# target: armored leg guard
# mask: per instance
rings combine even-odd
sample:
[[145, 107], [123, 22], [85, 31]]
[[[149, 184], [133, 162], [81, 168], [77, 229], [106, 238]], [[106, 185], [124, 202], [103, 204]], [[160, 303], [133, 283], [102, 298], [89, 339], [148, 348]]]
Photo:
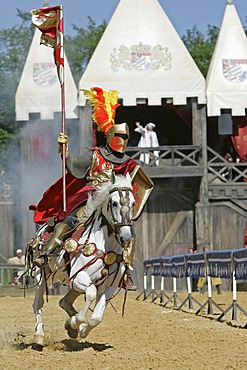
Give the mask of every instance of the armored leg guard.
[[44, 247], [43, 251], [43, 255], [41, 255], [35, 259], [33, 260], [33, 264], [38, 267], [41, 268], [46, 266], [48, 260], [47, 256], [49, 255], [49, 251], [50, 251], [55, 248], [58, 244], [56, 240], [56, 239], [60, 239], [62, 240], [64, 236], [70, 229], [70, 228], [66, 223], [62, 222], [59, 222], [54, 228], [54, 230], [49, 240], [45, 246]]

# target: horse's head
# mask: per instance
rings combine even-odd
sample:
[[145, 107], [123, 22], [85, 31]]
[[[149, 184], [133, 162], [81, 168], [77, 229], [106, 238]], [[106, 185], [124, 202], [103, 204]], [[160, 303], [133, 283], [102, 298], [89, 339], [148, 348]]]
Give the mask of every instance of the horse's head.
[[128, 173], [126, 177], [121, 176], [117, 176], [113, 173], [110, 181], [111, 183], [111, 188], [109, 191], [109, 198], [107, 204], [105, 216], [110, 224], [111, 224], [118, 242], [120, 245], [124, 246], [130, 242], [134, 238], [133, 225], [132, 227], [133, 221], [132, 220], [135, 201], [132, 191], [131, 179]]
[[[120, 175], [116, 175], [113, 173], [110, 180], [100, 188], [97, 192], [91, 199], [91, 205], [88, 207], [95, 210], [101, 208], [101, 213], [103, 217], [103, 221], [107, 226], [109, 232], [114, 234], [118, 242], [122, 247], [126, 247], [135, 236], [132, 223], [133, 211], [135, 200], [132, 191], [131, 179], [129, 173], [125, 176]], [[98, 207], [96, 208], [99, 199]]]

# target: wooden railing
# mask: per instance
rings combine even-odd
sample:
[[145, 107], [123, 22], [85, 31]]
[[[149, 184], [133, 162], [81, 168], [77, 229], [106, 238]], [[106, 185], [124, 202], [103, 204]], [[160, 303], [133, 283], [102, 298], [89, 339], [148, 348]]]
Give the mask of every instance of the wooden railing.
[[208, 154], [208, 180], [209, 184], [225, 183], [229, 184], [230, 183], [238, 183], [247, 181], [247, 164], [243, 162], [237, 163], [229, 162], [222, 156], [211, 148], [207, 146]]
[[[201, 147], [193, 145], [182, 145], [180, 146], [160, 146], [155, 148], [148, 148], [128, 147], [126, 151], [133, 159], [140, 161], [141, 155], [149, 155], [149, 162], [145, 163], [139, 162], [144, 166], [146, 170], [152, 177], [193, 176], [203, 176], [202, 150]], [[221, 155], [211, 148], [207, 146], [207, 156], [208, 184], [230, 184], [239, 183], [247, 181], [247, 164], [242, 162], [238, 163], [230, 163]], [[154, 152], [159, 152], [157, 157]]]
[[[126, 151], [128, 155], [129, 155], [134, 159], [139, 160], [142, 155], [146, 155], [150, 157], [149, 163], [145, 163], [146, 167], [159, 166], [157, 167], [170, 166], [200, 166], [201, 150], [200, 146], [186, 145], [179, 146], [161, 146], [153, 148], [128, 147]], [[154, 152], [159, 152], [158, 157]]]

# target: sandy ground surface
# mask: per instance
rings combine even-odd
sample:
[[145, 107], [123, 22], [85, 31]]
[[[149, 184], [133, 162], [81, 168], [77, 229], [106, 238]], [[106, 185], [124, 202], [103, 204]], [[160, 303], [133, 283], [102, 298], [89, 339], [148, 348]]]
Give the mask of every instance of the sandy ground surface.
[[[136, 292], [128, 293], [124, 317], [120, 316], [124, 297], [122, 292], [112, 301], [115, 310], [109, 305], [106, 310], [103, 321], [89, 336], [86, 340], [78, 340], [70, 339], [64, 329], [64, 323], [67, 317], [65, 312], [57, 306], [60, 296], [50, 296], [44, 308], [43, 313], [46, 335], [45, 346], [42, 351], [33, 350], [32, 346], [34, 327], [34, 319], [32, 311], [32, 297], [0, 297], [0, 369], [14, 369], [31, 370], [42, 369], [65, 370], [70, 369], [99, 370], [123, 370], [136, 369], [141, 370], [172, 369], [239, 369], [247, 369], [247, 318], [237, 308], [237, 321], [231, 321], [232, 315], [232, 310], [223, 318], [222, 322], [217, 321], [219, 311], [215, 306], [211, 317], [203, 310], [200, 315], [194, 315], [199, 306], [194, 302], [193, 310], [185, 306], [180, 311], [171, 307], [163, 308], [158, 299], [152, 304], [150, 298], [144, 301], [142, 296], [138, 301]], [[225, 310], [231, 303], [232, 297], [231, 293], [225, 293], [212, 298]], [[241, 307], [247, 310], [247, 292], [239, 292], [237, 298]], [[202, 295], [195, 293], [194, 297], [201, 302], [207, 300], [206, 294]], [[76, 304], [77, 310], [82, 302], [80, 297]], [[186, 294], [179, 297], [183, 300]]]

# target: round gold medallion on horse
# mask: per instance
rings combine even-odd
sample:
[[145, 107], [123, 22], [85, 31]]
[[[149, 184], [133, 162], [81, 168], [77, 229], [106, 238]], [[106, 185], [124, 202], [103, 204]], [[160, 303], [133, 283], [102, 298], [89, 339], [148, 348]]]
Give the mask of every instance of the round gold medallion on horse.
[[120, 200], [120, 204], [124, 204], [128, 205], [130, 201], [128, 197], [121, 197]]
[[115, 252], [109, 252], [105, 255], [104, 259], [104, 263], [105, 261], [106, 265], [111, 265], [115, 263], [117, 259], [117, 256]]
[[107, 276], [108, 274], [108, 269], [107, 268], [103, 268], [101, 272], [102, 276]]
[[71, 238], [72, 239], [68, 239], [65, 243], [64, 248], [68, 253], [72, 253], [75, 252], [76, 248], [77, 250], [78, 244], [76, 240]]
[[121, 212], [124, 213], [128, 213], [130, 209], [129, 206], [125, 205], [123, 207], [122, 205]]
[[88, 243], [83, 249], [83, 255], [85, 256], [89, 256], [93, 254], [96, 248], [96, 244], [94, 243]]

